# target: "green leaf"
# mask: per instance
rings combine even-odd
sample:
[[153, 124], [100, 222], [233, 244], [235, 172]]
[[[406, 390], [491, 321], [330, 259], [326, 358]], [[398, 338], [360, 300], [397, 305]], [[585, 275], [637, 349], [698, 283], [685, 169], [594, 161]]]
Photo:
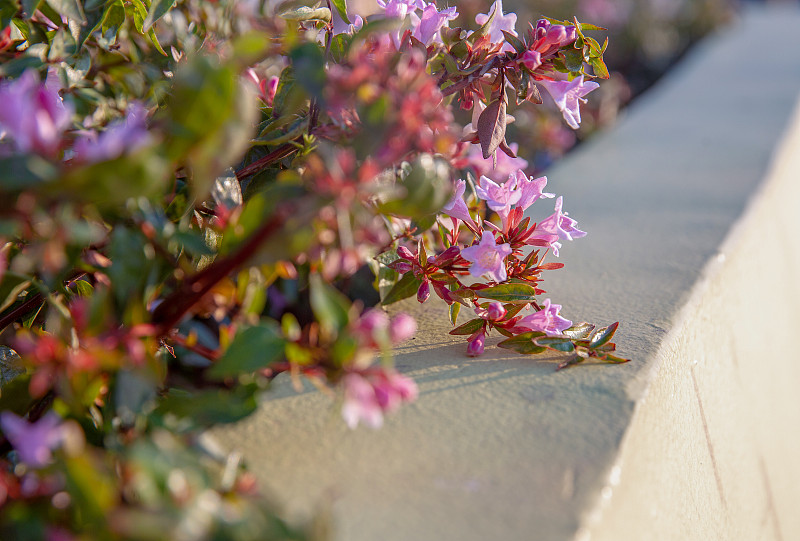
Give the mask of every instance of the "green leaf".
[[449, 317], [452, 324], [456, 325], [461, 306], [461, 303], [453, 303], [449, 309]]
[[504, 30], [502, 30], [506, 42], [510, 44], [515, 49], [518, 54], [523, 54], [527, 49], [526, 45], [516, 36]]
[[45, 183], [55, 178], [59, 172], [53, 164], [35, 155], [13, 154], [9, 156], [0, 158], [0, 188], [4, 191], [15, 191], [29, 189], [35, 189], [37, 185]]
[[475, 290], [475, 294], [479, 297], [510, 303], [526, 303], [535, 301], [535, 287], [528, 284], [516, 283], [506, 283], [493, 286], [485, 289]]
[[592, 348], [596, 348], [601, 346], [605, 344], [611, 340], [619, 325], [619, 322], [615, 322], [607, 327], [602, 328], [597, 331], [592, 337], [589, 347]]
[[340, 330], [344, 328], [349, 321], [350, 301], [342, 293], [323, 281], [319, 274], [313, 274], [309, 277], [310, 301], [312, 310], [316, 319], [319, 323], [322, 331], [330, 336], [336, 336]]
[[163, 17], [175, 4], [176, 0], [152, 0], [146, 17], [143, 22], [143, 29], [145, 32], [149, 31], [153, 24]]
[[248, 385], [238, 385], [231, 390], [211, 390], [192, 393], [182, 389], [171, 388], [161, 401], [156, 412], [162, 416], [172, 415], [180, 419], [190, 420], [194, 426], [206, 427], [239, 421], [254, 412], [258, 407], [257, 396], [258, 387], [254, 384]]
[[413, 272], [407, 272], [394, 286], [386, 295], [381, 302], [382, 305], [388, 305], [415, 295], [421, 284], [421, 280], [416, 277]]
[[25, 19], [27, 20], [31, 18], [35, 13], [39, 6], [42, 0], [22, 0], [21, 4], [23, 10], [25, 14]]
[[572, 49], [563, 53], [564, 57], [564, 63], [567, 69], [572, 72], [576, 73], [580, 72], [583, 67], [584, 58], [582, 50]]
[[591, 59], [591, 63], [595, 76], [605, 79], [608, 79], [610, 76], [609, 72], [602, 58], [595, 57]]
[[539, 346], [533, 342], [533, 339], [539, 336], [543, 336], [543, 333], [533, 331], [519, 334], [500, 342], [498, 346], [505, 349], [510, 349], [521, 354], [538, 354], [547, 351], [545, 347]]
[[351, 23], [348, 17], [346, 0], [332, 0], [332, 3], [336, 9], [339, 15], [345, 23], [350, 24]]
[[306, 91], [311, 96], [321, 100], [326, 79], [325, 66], [325, 60], [321, 48], [314, 43], [306, 42], [294, 48], [290, 51], [289, 58], [294, 69], [294, 73], [297, 81]]
[[47, 3], [60, 14], [64, 15], [69, 19], [78, 22], [82, 24], [86, 23], [83, 7], [80, 0], [47, 0]]
[[601, 357], [600, 357], [603, 361], [615, 364], [621, 364], [625, 363], [630, 362], [630, 359], [622, 358], [612, 354], [607, 354]]
[[263, 322], [256, 326], [249, 327], [237, 333], [232, 343], [221, 357], [205, 372], [209, 378], [219, 380], [253, 372], [267, 367], [282, 358], [286, 343], [277, 324], [272, 322]]
[[13, 304], [17, 299], [20, 293], [26, 289], [30, 284], [30, 277], [12, 272], [5, 272], [0, 283], [0, 311], [4, 310]]
[[541, 337], [534, 340], [536, 344], [551, 349], [564, 352], [571, 352], [575, 350], [573, 343], [569, 338], [553, 337]]
[[[480, 318], [475, 318], [448, 332], [452, 335], [470, 335], [476, 332], [484, 327], [486, 322]], [[456, 307], [461, 305], [455, 304]]]
[[491, 28], [492, 28], [493, 22], [496, 17], [498, 13], [497, 4], [495, 4], [495, 9], [493, 9], [490, 15], [483, 25], [477, 30], [470, 35], [468, 39], [469, 39], [471, 43], [475, 43], [482, 37], [488, 35]]
[[435, 157], [429, 154], [421, 154], [411, 163], [408, 174], [399, 182], [395, 184], [394, 191], [385, 194], [386, 200], [379, 205], [380, 212], [407, 217], [414, 219], [420, 219], [438, 211], [445, 205], [452, 195], [452, 184], [450, 180], [450, 168], [448, 162], [439, 157]]

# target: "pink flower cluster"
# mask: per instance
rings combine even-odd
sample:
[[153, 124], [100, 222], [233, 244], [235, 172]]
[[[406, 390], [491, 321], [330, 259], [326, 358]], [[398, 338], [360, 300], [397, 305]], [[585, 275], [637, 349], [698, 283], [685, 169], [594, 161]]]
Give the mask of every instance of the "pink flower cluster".
[[342, 409], [342, 415], [346, 423], [350, 428], [354, 428], [361, 422], [372, 428], [380, 428], [383, 423], [384, 414], [396, 410], [401, 404], [415, 400], [418, 394], [418, 389], [415, 383], [409, 378], [389, 369], [379, 369], [374, 371], [350, 372], [343, 377], [342, 383], [344, 391], [344, 403]]

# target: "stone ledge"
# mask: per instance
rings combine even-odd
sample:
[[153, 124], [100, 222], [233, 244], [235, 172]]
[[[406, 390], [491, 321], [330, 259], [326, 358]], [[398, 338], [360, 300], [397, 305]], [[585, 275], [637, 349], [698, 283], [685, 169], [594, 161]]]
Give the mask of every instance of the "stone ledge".
[[800, 24], [800, 11], [787, 7], [746, 11], [737, 23], [703, 43], [668, 78], [635, 104], [616, 128], [590, 142], [548, 174], [551, 189], [564, 195], [565, 207], [590, 235], [564, 247], [561, 259], [568, 267], [544, 279], [551, 299], [565, 306], [567, 318], [604, 324], [619, 319], [623, 323], [616, 337], [622, 353], [636, 361], [623, 366], [586, 366], [555, 373], [555, 359], [534, 360], [491, 347], [478, 360], [464, 357], [464, 342], [446, 334], [449, 328], [443, 304], [408, 305], [419, 317], [421, 330], [416, 339], [397, 350], [397, 366], [419, 382], [419, 400], [388, 419], [382, 431], [347, 430], [328, 398], [309, 389], [298, 394], [281, 378], [263, 409], [242, 423], [214, 430], [219, 440], [241, 451], [262, 484], [295, 515], [306, 515], [323, 502], [331, 502], [340, 541], [362, 540], [605, 539], [789, 539], [800, 537], [800, 518], [791, 508], [800, 478], [796, 457], [800, 455], [800, 401], [793, 387], [800, 381], [800, 369], [786, 345], [800, 321], [799, 273], [800, 185], [800, 117], [791, 117], [800, 96], [800, 68], [795, 59], [794, 29]]

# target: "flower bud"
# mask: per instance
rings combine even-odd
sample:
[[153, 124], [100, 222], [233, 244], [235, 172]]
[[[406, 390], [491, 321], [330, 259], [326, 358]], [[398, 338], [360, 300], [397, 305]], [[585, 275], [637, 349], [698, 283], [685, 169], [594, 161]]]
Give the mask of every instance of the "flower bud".
[[506, 314], [506, 310], [503, 305], [499, 302], [492, 302], [487, 309], [487, 315], [489, 320], [493, 321], [497, 321], [502, 319]]
[[418, 302], [423, 303], [430, 297], [430, 284], [427, 279], [422, 282], [419, 288], [417, 294], [417, 298]]
[[485, 336], [485, 332], [482, 330], [477, 333], [469, 340], [467, 348], [467, 355], [473, 357], [481, 355], [484, 351]]

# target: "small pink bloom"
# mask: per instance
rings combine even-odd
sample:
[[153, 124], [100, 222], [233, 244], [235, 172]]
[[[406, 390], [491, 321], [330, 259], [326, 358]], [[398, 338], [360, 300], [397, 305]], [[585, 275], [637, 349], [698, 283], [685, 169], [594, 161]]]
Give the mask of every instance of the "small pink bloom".
[[501, 302], [496, 301], [489, 304], [486, 308], [476, 307], [475, 310], [476, 315], [485, 320], [490, 321], [499, 321], [506, 315], [507, 311]]
[[343, 417], [347, 425], [352, 429], [362, 422], [373, 428], [378, 428], [383, 425], [383, 413], [393, 411], [403, 403], [415, 400], [418, 394], [417, 386], [412, 380], [392, 370], [369, 374], [353, 372], [346, 374], [342, 381], [344, 389], [344, 402], [342, 410]]
[[479, 277], [485, 274], [491, 279], [497, 282], [505, 281], [507, 277], [507, 273], [505, 265], [505, 258], [512, 253], [512, 249], [508, 243], [498, 245], [492, 233], [484, 230], [480, 243], [466, 248], [460, 252], [463, 258], [473, 263], [470, 268], [470, 274], [475, 277]]
[[63, 132], [70, 127], [72, 108], [65, 106], [56, 89], [48, 84], [40, 84], [38, 73], [33, 70], [27, 70], [17, 80], [0, 85], [0, 136], [10, 136], [16, 149], [22, 152], [33, 152], [52, 157], [57, 153], [61, 145]]
[[[482, 26], [487, 22], [492, 14], [496, 14], [488, 29], [488, 35], [491, 42], [494, 43], [504, 42], [505, 38], [502, 32], [503, 30], [517, 37], [515, 26], [517, 19], [517, 15], [513, 13], [503, 14], [503, 7], [502, 0], [496, 0], [487, 14], [478, 14], [475, 18], [476, 23]], [[511, 45], [504, 43], [501, 51], [513, 51], [514, 49]]]
[[84, 135], [77, 140], [74, 146], [76, 162], [91, 163], [109, 160], [119, 157], [124, 153], [132, 153], [151, 142], [151, 137], [146, 128], [146, 116], [147, 112], [141, 104], [134, 102], [129, 105], [128, 110], [124, 119], [113, 122], [100, 134], [93, 132]]
[[501, 184], [496, 183], [486, 176], [482, 176], [476, 190], [478, 197], [487, 201], [487, 206], [492, 210], [498, 213], [503, 222], [504, 227], [512, 206], [516, 204], [521, 198], [522, 193], [516, 189], [516, 176], [509, 176], [507, 181]]
[[519, 57], [518, 62], [529, 70], [532, 71], [541, 65], [541, 55], [538, 51], [528, 50]]
[[393, 318], [390, 323], [389, 331], [392, 343], [397, 344], [409, 339], [415, 334], [417, 327], [416, 320], [411, 316], [405, 313], [400, 313]]
[[563, 198], [559, 196], [556, 201], [555, 210], [554, 214], [537, 224], [533, 234], [528, 239], [525, 243], [532, 244], [533, 239], [548, 243], [551, 247], [555, 256], [559, 257], [559, 251], [561, 244], [557, 239], [562, 238], [568, 240], [572, 240], [586, 236], [586, 232], [576, 229], [577, 221], [569, 217], [562, 209]]
[[561, 112], [564, 119], [569, 126], [574, 129], [578, 129], [581, 121], [580, 112], [580, 102], [586, 103], [584, 96], [599, 87], [597, 83], [592, 81], [584, 83], [582, 75], [570, 81], [557, 81], [541, 80], [537, 82], [543, 86], [552, 97]]
[[430, 280], [424, 279], [418, 289], [417, 294], [417, 298], [418, 302], [423, 303], [429, 299], [430, 295]]
[[377, 0], [378, 6], [384, 10], [386, 18], [387, 17], [404, 19], [409, 12], [413, 12], [417, 9], [423, 9], [426, 7], [426, 3], [422, 0]]
[[60, 445], [64, 435], [60, 417], [54, 413], [50, 412], [35, 423], [31, 423], [9, 411], [5, 411], [0, 414], [0, 427], [17, 452], [21, 461], [34, 468], [40, 468], [50, 463], [52, 459], [51, 451]]
[[477, 228], [477, 226], [471, 216], [470, 216], [468, 208], [463, 198], [466, 186], [466, 182], [463, 180], [457, 180], [455, 186], [455, 190], [451, 199], [443, 209], [442, 212], [450, 216], [461, 220], [470, 224], [473, 228]]
[[552, 336], [564, 334], [562, 332], [572, 326], [572, 322], [559, 315], [561, 305], [551, 304], [550, 299], [546, 299], [542, 309], [519, 320], [517, 326], [533, 331], [545, 332], [548, 335]]
[[485, 331], [481, 330], [475, 334], [469, 339], [467, 347], [467, 355], [472, 357], [479, 356], [484, 352], [485, 344]]
[[524, 210], [531, 206], [536, 201], [541, 198], [554, 198], [555, 194], [544, 192], [543, 191], [547, 183], [547, 177], [543, 176], [537, 178], [529, 177], [520, 169], [516, 174], [516, 185], [521, 194], [520, 200], [516, 203], [518, 207]]
[[433, 42], [442, 40], [439, 36], [440, 29], [447, 26], [449, 21], [459, 17], [455, 7], [451, 7], [438, 11], [436, 7], [435, 3], [430, 3], [423, 9], [421, 17], [412, 12], [410, 17], [411, 21], [412, 36], [420, 41], [425, 45], [429, 45]]

